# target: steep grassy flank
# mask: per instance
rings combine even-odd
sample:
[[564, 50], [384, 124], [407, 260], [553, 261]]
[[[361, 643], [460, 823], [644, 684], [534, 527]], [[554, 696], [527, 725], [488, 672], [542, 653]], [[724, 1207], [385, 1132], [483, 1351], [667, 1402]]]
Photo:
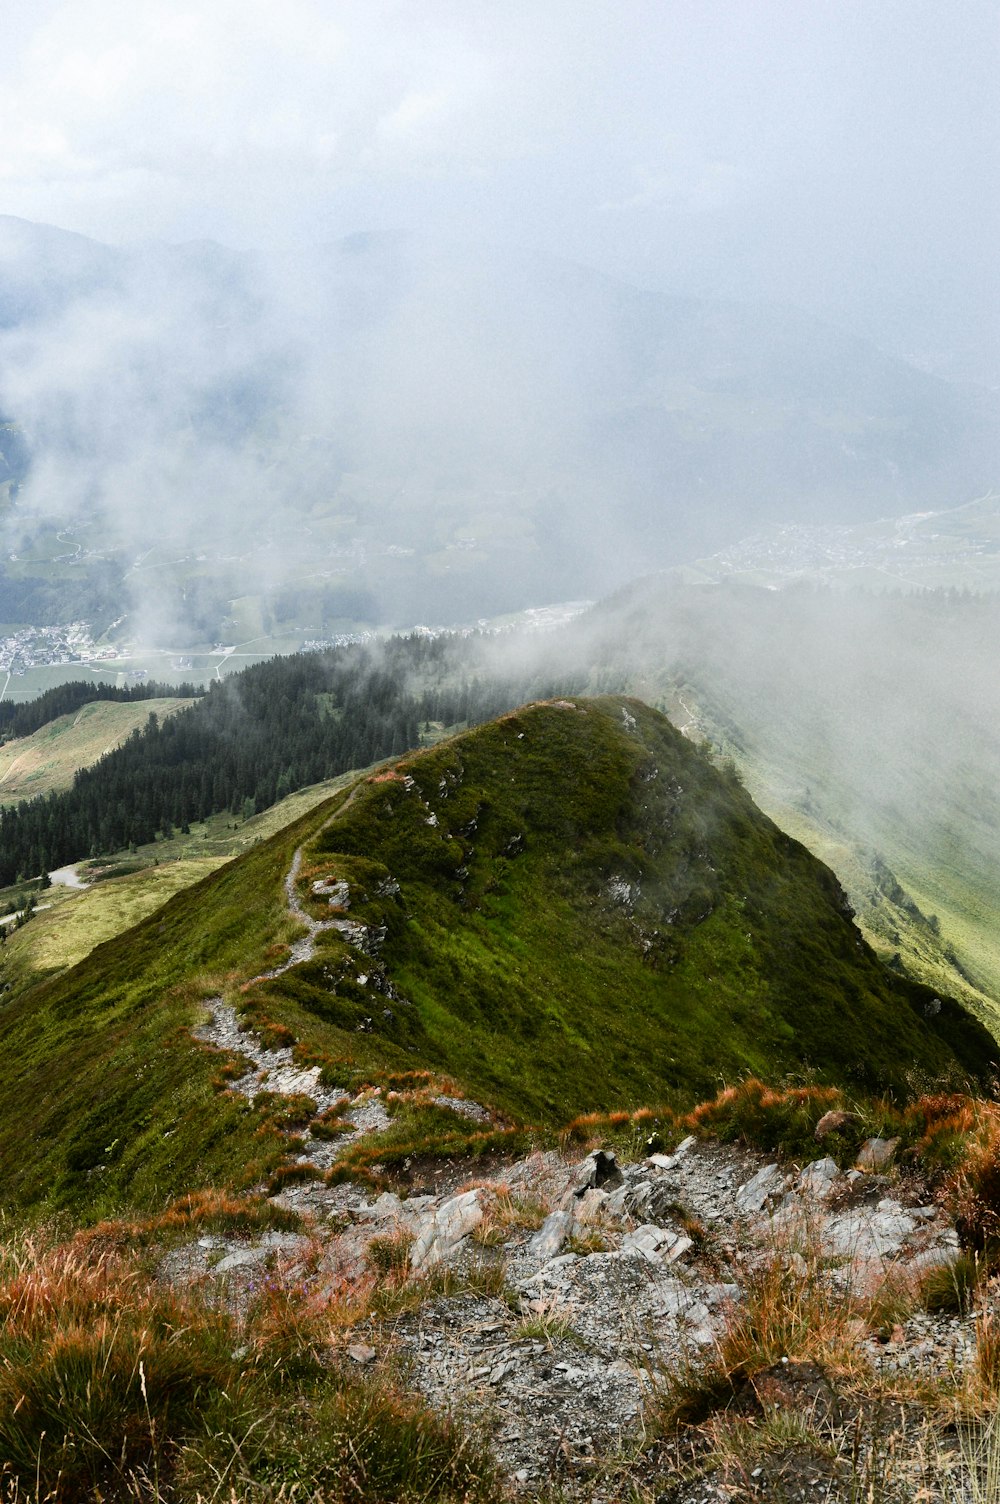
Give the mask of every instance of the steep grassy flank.
[[15, 804], [22, 800], [70, 788], [77, 769], [91, 766], [107, 752], [120, 745], [134, 730], [145, 726], [151, 713], [162, 719], [191, 704], [192, 700], [171, 698], [122, 703], [97, 701], [87, 704], [74, 714], [60, 717], [28, 736], [11, 741], [0, 747], [0, 804]]
[[[1000, 741], [1000, 683], [994, 666], [1000, 621], [1000, 596], [933, 591], [910, 594], [791, 587], [767, 590], [729, 584], [686, 587], [663, 575], [639, 583], [573, 626], [564, 645], [569, 661], [591, 665], [591, 687], [625, 689], [667, 709], [678, 724], [720, 746], [736, 760], [760, 806], [835, 867], [863, 921], [889, 957], [898, 951], [914, 975], [969, 998], [992, 1031], [1000, 1036], [1000, 947], [996, 917], [1000, 896], [1000, 799], [996, 771]], [[938, 919], [937, 955], [931, 934], [905, 909], [887, 917], [884, 892], [876, 892], [878, 868], [888, 868], [925, 916]]]
[[259, 972], [295, 931], [284, 904], [283, 881], [295, 848], [332, 811], [329, 803], [177, 896], [135, 928], [102, 945], [71, 971], [39, 985], [0, 1010], [3, 1091], [0, 1095], [0, 1206], [22, 1203], [68, 1207], [90, 1217], [127, 1205], [156, 1209], [175, 1193], [204, 1184], [239, 1185], [253, 1182], [280, 1160], [282, 1147], [274, 1133], [257, 1134], [263, 1119], [242, 1101], [220, 1093], [213, 1083], [220, 1063], [191, 1039], [189, 1029], [204, 1013], [202, 999], [228, 978], [238, 982]]
[[170, 897], [303, 816], [354, 779], [352, 774], [301, 790], [258, 815], [245, 820], [222, 814], [190, 827], [188, 834], [177, 833], [109, 863], [82, 863], [79, 874], [86, 882], [119, 866], [125, 870], [82, 891], [53, 886], [40, 895], [35, 916], [23, 928], [11, 929], [0, 953], [0, 981], [15, 992], [77, 964], [97, 946], [133, 927], [162, 906]]
[[[305, 1057], [326, 1060], [331, 1082], [353, 1086], [422, 1068], [444, 1073], [517, 1119], [559, 1125], [580, 1111], [673, 1099], [688, 1105], [725, 1074], [813, 1071], [831, 1081], [905, 1089], [911, 1069], [928, 1078], [986, 1071], [989, 1037], [955, 1005], [883, 971], [853, 926], [834, 875], [778, 829], [661, 716], [636, 701], [610, 700], [534, 705], [372, 775], [174, 898], [135, 928], [99, 947], [77, 967], [0, 1007], [4, 1089], [0, 1097], [0, 1196], [7, 1202], [65, 1206], [87, 1217], [129, 1204], [150, 1208], [191, 1187], [255, 1183], [279, 1161], [281, 1145], [259, 1111], [219, 1090], [218, 1063], [189, 1037], [203, 998], [223, 986], [258, 1019], [291, 1028]], [[368, 926], [362, 948], [327, 930], [314, 960], [241, 994], [240, 985], [274, 963], [293, 934], [282, 883], [298, 845], [305, 846], [299, 889], [318, 917], [331, 915], [328, 898], [311, 892], [317, 879], [347, 878], [351, 918]]]
[[[869, 829], [868, 835], [880, 845], [877, 851], [860, 839], [852, 845], [838, 820], [822, 811], [818, 792], [810, 800], [810, 812], [806, 815], [791, 802], [789, 792], [770, 769], [741, 758], [740, 765], [747, 787], [760, 808], [834, 870], [847, 891], [862, 932], [883, 962], [962, 1002], [997, 1037], [999, 1018], [997, 1000], [1000, 990], [994, 907], [990, 906], [988, 890], [994, 883], [976, 860], [935, 860], [920, 849], [927, 833]], [[685, 692], [689, 706], [698, 702], [690, 685]], [[895, 867], [890, 867], [881, 853], [891, 854]]]
[[734, 780], [723, 776], [660, 715], [635, 701], [608, 700], [533, 706], [401, 763], [377, 779], [307, 849], [302, 891], [317, 877], [347, 878], [352, 892], [350, 916], [385, 934], [375, 964], [328, 935], [323, 958], [267, 987], [266, 1012], [362, 1070], [388, 1048], [453, 1074], [472, 1090], [516, 1115], [556, 1121], [576, 1111], [705, 1092], [723, 1074], [812, 1070], [825, 1079], [905, 1089], [910, 1072], [984, 1071], [992, 1046], [987, 1034], [955, 1005], [884, 971], [854, 926], [834, 875], [764, 817]]

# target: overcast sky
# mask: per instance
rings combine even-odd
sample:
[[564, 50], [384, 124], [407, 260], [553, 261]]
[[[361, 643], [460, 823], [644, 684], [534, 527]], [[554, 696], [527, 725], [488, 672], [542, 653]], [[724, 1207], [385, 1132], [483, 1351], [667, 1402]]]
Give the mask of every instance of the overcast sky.
[[995, 0], [433, 0], [82, 0], [5, 0], [0, 68], [0, 211], [62, 226], [111, 242], [209, 237], [241, 247], [293, 240], [327, 241], [359, 229], [399, 227], [505, 240], [564, 254], [649, 286], [743, 297], [780, 297], [915, 349], [954, 324], [956, 344], [997, 332], [996, 267], [1000, 258], [1000, 8]]

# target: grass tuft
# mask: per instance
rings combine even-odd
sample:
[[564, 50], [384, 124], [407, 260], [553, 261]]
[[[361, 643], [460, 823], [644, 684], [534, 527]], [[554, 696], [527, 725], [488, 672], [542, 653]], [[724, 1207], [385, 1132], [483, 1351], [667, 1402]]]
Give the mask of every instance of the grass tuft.
[[398, 1390], [388, 1373], [361, 1375], [335, 1363], [326, 1342], [327, 1325], [290, 1292], [270, 1291], [243, 1318], [154, 1284], [119, 1257], [23, 1239], [5, 1246], [0, 1261], [0, 1494], [27, 1504], [91, 1504], [128, 1499], [193, 1504], [199, 1499], [318, 1499], [365, 1504], [414, 1504], [421, 1499], [448, 1504], [499, 1504], [503, 1488], [478, 1438]]

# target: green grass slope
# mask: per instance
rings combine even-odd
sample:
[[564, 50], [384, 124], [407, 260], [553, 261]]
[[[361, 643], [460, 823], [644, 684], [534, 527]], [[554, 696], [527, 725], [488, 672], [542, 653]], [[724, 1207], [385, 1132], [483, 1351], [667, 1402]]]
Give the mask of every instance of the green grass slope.
[[1000, 952], [996, 916], [1000, 895], [1000, 802], [996, 774], [1000, 742], [1000, 683], [995, 670], [1000, 598], [926, 591], [912, 595], [798, 588], [764, 590], [729, 584], [687, 588], [666, 577], [651, 577], [603, 605], [573, 631], [573, 657], [593, 665], [592, 686], [624, 688], [664, 707], [690, 734], [712, 740], [736, 761], [759, 805], [836, 869], [871, 939], [888, 959], [897, 953], [910, 973], [971, 1003], [995, 1034], [1000, 1033]]
[[[82, 890], [53, 885], [40, 896], [30, 924], [9, 929], [0, 954], [0, 987], [15, 994], [82, 961], [95, 947], [132, 928], [165, 904], [175, 893], [197, 882], [223, 864], [296, 821], [353, 780], [357, 774], [347, 774], [298, 791], [263, 812], [246, 819], [232, 817], [228, 812], [191, 824], [186, 834], [180, 831], [110, 861], [97, 859], [79, 864], [79, 875], [89, 886]], [[20, 907], [17, 887], [0, 891], [0, 900], [10, 899]]]
[[[983, 1069], [993, 1047], [988, 1035], [956, 1005], [884, 970], [852, 924], [844, 895], [832, 873], [763, 816], [735, 780], [720, 773], [659, 714], [638, 702], [610, 699], [535, 705], [398, 764], [397, 771], [372, 782], [308, 847], [302, 879], [347, 878], [353, 895], [350, 916], [385, 934], [373, 960], [328, 937], [326, 956], [271, 985], [268, 1012], [348, 1061], [359, 1058], [358, 1035], [454, 1075], [474, 1092], [516, 1114], [554, 1121], [585, 1108], [624, 1106], [712, 1089], [721, 1074], [802, 1072], [868, 1087], [905, 1087], [909, 1074]], [[408, 1002], [382, 1006], [395, 993]]]
[[151, 713], [162, 719], [192, 704], [191, 700], [170, 698], [123, 703], [107, 701], [90, 702], [74, 714], [59, 717], [29, 736], [15, 739], [0, 747], [0, 804], [15, 804], [19, 801], [69, 788], [78, 769], [90, 766], [123, 742], [133, 731], [145, 725]]
[[283, 879], [297, 844], [330, 814], [333, 800], [178, 895], [136, 927], [96, 947], [79, 965], [0, 1006], [0, 1048], [4, 1060], [0, 1110], [0, 1206], [30, 1205], [96, 1216], [129, 1206], [153, 1209], [193, 1185], [247, 1185], [279, 1161], [285, 1148], [276, 1135], [260, 1134], [263, 1119], [243, 1102], [217, 1090], [218, 1059], [193, 1041], [189, 1029], [205, 1015], [203, 999], [227, 984], [234, 986], [259, 972], [295, 931], [284, 904]]
[[[325, 1061], [332, 1081], [354, 1086], [420, 1067], [445, 1074], [516, 1119], [556, 1126], [581, 1110], [697, 1098], [726, 1074], [813, 1071], [826, 1080], [905, 1090], [912, 1071], [927, 1079], [985, 1074], [993, 1044], [959, 1007], [883, 970], [850, 921], [834, 875], [760, 813], [736, 781], [720, 773], [659, 714], [638, 702], [614, 699], [533, 705], [369, 776], [172, 900], [129, 932], [98, 947], [79, 965], [0, 1008], [5, 1087], [0, 1095], [0, 1201], [64, 1207], [88, 1217], [128, 1205], [152, 1207], [195, 1185], [249, 1185], [278, 1163], [283, 1146], [259, 1110], [219, 1088], [218, 1061], [189, 1037], [207, 995], [222, 988], [261, 1024], [282, 1024], [296, 1037], [301, 1058]], [[328, 929], [313, 960], [244, 992], [240, 986], [273, 963], [293, 936], [282, 881], [301, 845], [300, 891], [318, 918], [332, 911], [312, 884], [330, 878], [350, 883], [350, 919], [367, 927], [361, 940]]]

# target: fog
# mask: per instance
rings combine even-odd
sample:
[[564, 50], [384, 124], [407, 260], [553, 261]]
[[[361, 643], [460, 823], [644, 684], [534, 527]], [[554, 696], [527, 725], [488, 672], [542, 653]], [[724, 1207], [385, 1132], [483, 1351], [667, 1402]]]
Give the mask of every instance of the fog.
[[971, 1005], [997, 1030], [1000, 969], [995, 927], [1000, 839], [1000, 805], [995, 772], [1000, 748], [1000, 689], [995, 671], [1000, 595], [945, 590], [873, 592], [804, 582], [771, 590], [731, 580], [693, 585], [663, 574], [640, 582], [545, 636], [511, 633], [479, 644], [479, 675], [512, 673], [520, 684], [563, 675], [569, 692], [635, 694], [665, 712], [686, 735], [706, 745], [716, 759], [735, 765], [759, 807], [833, 867], [881, 954]]
[[998, 15], [994, 4], [829, 5], [680, 3], [376, 4], [218, 0], [196, 11], [163, 0], [15, 3], [7, 8], [0, 81], [0, 405], [31, 453], [4, 519], [4, 544], [21, 573], [76, 549], [79, 569], [110, 559], [138, 631], [150, 641], [229, 632], [227, 600], [259, 597], [267, 629], [287, 588], [318, 602], [303, 630], [349, 622], [466, 621], [559, 598], [601, 594], [645, 570], [701, 557], [768, 523], [847, 521], [956, 505], [990, 488], [1000, 468], [997, 259]]
[[535, 252], [568, 256], [657, 290], [788, 301], [910, 353], [955, 361], [979, 347], [995, 367], [998, 131], [998, 12], [992, 0], [944, 7], [932, 0], [803, 5], [771, 0], [744, 6], [718, 0], [629, 0], [616, 7], [590, 0], [549, 0], [537, 5], [427, 0], [427, 4], [220, 0], [200, 9], [157, 0], [12, 1], [7, 5], [0, 113], [0, 167], [6, 212], [120, 244], [208, 237], [245, 249], [277, 244], [323, 244], [355, 231], [406, 228], [461, 238], [518, 243]]

